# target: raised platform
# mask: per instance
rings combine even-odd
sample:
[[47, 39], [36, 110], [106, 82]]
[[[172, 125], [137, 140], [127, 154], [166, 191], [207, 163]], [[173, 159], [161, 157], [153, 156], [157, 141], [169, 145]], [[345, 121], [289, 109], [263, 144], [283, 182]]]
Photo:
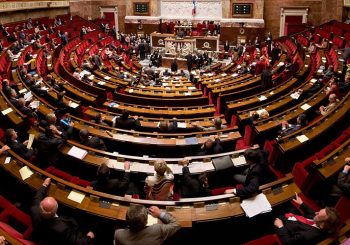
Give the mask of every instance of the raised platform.
[[[195, 40], [194, 47], [195, 49], [205, 51], [219, 51], [219, 45], [220, 35], [216, 36], [187, 36], [183, 39], [177, 41], [186, 42], [187, 39], [189, 43], [194, 40]], [[153, 47], [162, 48], [166, 48], [166, 41], [171, 39], [176, 40], [175, 35], [171, 34], [165, 34], [157, 32], [153, 32], [152, 34], [151, 32], [151, 46]]]
[[[177, 57], [178, 70], [181, 70], [182, 69], [186, 71], [187, 69], [187, 64], [186, 59], [178, 58]], [[171, 64], [174, 59], [175, 58], [167, 57], [162, 57], [162, 66], [166, 68], [170, 68], [171, 66]]]

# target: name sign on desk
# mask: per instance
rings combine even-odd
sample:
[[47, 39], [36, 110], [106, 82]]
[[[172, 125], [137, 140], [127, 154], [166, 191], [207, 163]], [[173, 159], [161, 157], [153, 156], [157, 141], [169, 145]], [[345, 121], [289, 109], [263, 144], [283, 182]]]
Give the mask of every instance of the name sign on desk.
[[4, 115], [8, 115], [7, 114], [13, 111], [12, 108], [8, 108], [2, 111], [3, 116]]

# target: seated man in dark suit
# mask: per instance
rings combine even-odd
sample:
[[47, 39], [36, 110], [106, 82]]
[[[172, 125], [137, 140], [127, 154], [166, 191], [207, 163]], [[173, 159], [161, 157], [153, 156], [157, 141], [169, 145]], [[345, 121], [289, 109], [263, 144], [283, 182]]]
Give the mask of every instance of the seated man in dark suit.
[[22, 143], [17, 140], [18, 136], [16, 131], [14, 129], [10, 128], [8, 129], [6, 129], [5, 133], [6, 143], [12, 150], [27, 160], [30, 160], [33, 156], [34, 158], [35, 152], [31, 149], [29, 149], [27, 148], [28, 140], [27, 140]]
[[40, 241], [40, 244], [60, 245], [64, 244], [71, 245], [88, 245], [92, 243], [92, 239], [94, 239], [94, 233], [90, 231], [84, 236], [79, 230], [78, 223], [74, 220], [72, 218], [60, 216], [57, 215], [58, 204], [56, 200], [52, 197], [45, 197], [48, 190], [48, 186], [50, 185], [51, 179], [47, 177], [36, 194], [34, 198], [33, 204], [31, 208], [31, 214], [33, 225], [33, 231], [35, 239], [36, 240]]
[[243, 185], [242, 187], [226, 190], [225, 193], [232, 193], [238, 196], [251, 196], [259, 192], [259, 186], [270, 182], [276, 179], [276, 177], [269, 168], [261, 151], [256, 149], [249, 149], [244, 152], [244, 156], [249, 167], [241, 174], [235, 174], [233, 177], [236, 182]]
[[123, 178], [121, 180], [116, 178], [112, 179], [109, 178], [110, 174], [110, 170], [109, 167], [105, 164], [101, 164], [97, 171], [97, 180], [92, 182], [92, 186], [94, 190], [111, 194], [120, 196], [124, 196], [126, 194], [133, 194], [136, 192], [133, 185], [130, 185], [130, 163], [125, 161], [124, 166], [124, 170], [125, 170]]
[[84, 129], [81, 129], [79, 133], [80, 140], [80, 144], [93, 148], [100, 150], [106, 151], [107, 149], [105, 143], [99, 138], [95, 136], [90, 136], [88, 130]]
[[130, 115], [129, 111], [125, 109], [123, 111], [121, 116], [115, 119], [115, 122], [113, 126], [118, 128], [127, 129], [134, 129], [140, 126], [140, 121], [139, 121], [137, 116], [134, 116], [134, 118], [130, 118], [129, 115]]
[[56, 115], [53, 113], [51, 113], [46, 116], [46, 123], [45, 121], [46, 126], [45, 130], [47, 131], [51, 131], [52, 137], [60, 137], [64, 139], [68, 139], [72, 135], [73, 131], [73, 127], [74, 123], [73, 122], [69, 122], [67, 129], [65, 129], [58, 125], [56, 125], [57, 121]]
[[219, 138], [216, 136], [215, 140], [209, 139], [202, 145], [198, 153], [197, 154], [198, 156], [214, 154], [222, 153], [223, 151], [223, 147], [221, 146], [221, 142]]
[[298, 204], [304, 213], [305, 217], [297, 215], [291, 213], [287, 213], [284, 217], [276, 218], [274, 224], [277, 230], [277, 234], [282, 241], [282, 244], [294, 245], [305, 244], [316, 244], [322, 240], [327, 237], [327, 235], [334, 232], [338, 229], [340, 224], [340, 220], [339, 216], [337, 212], [334, 208], [328, 207], [322, 209], [317, 212], [315, 212], [303, 202], [303, 201], [297, 194], [296, 197], [293, 201]]
[[191, 176], [190, 171], [188, 166], [189, 164], [189, 159], [184, 159], [179, 163], [183, 166], [182, 171], [183, 175], [182, 176], [182, 180], [180, 189], [181, 197], [184, 198], [202, 197], [209, 196], [211, 195], [211, 191], [208, 187], [208, 183], [207, 181], [206, 174], [201, 174], [199, 178], [197, 180], [196, 178]]

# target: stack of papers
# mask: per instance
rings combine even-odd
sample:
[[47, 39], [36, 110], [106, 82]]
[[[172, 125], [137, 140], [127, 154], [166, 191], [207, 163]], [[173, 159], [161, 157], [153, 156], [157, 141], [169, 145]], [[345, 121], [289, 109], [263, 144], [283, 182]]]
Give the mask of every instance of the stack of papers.
[[271, 204], [269, 202], [266, 197], [263, 193], [251, 198], [243, 200], [241, 204], [242, 209], [243, 209], [246, 214], [246, 216], [250, 218], [262, 213], [271, 212], [272, 210]]
[[83, 159], [87, 154], [88, 152], [86, 150], [73, 146], [68, 152], [67, 154], [74, 157], [79, 159]]
[[237, 77], [238, 75], [239, 74], [236, 73], [232, 74], [232, 77]]
[[191, 94], [191, 92], [185, 92], [184, 95], [186, 96], [190, 96]]
[[110, 77], [109, 76], [105, 76], [104, 79], [106, 80], [110, 80]]

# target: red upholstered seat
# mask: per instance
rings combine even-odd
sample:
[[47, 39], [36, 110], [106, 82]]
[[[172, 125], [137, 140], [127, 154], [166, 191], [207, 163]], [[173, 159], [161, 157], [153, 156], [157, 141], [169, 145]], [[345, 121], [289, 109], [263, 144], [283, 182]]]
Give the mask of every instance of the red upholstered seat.
[[335, 207], [339, 214], [341, 221], [344, 222], [346, 220], [350, 218], [350, 214], [349, 210], [350, 206], [350, 198], [345, 196], [342, 196], [338, 201]]
[[227, 187], [224, 187], [212, 189], [211, 192], [212, 195], [220, 195], [224, 194], [225, 190], [229, 189], [233, 189], [234, 187], [235, 186], [231, 186]]
[[252, 127], [250, 125], [246, 125], [243, 139], [239, 139], [236, 144], [236, 149], [234, 150], [240, 150], [248, 148], [253, 144], [254, 138], [254, 133]]
[[325, 147], [317, 153], [315, 155], [317, 159], [321, 159], [328, 155], [330, 153], [338, 147], [339, 146], [333, 143], [331, 144], [330, 144]]
[[18, 238], [26, 239], [30, 238], [32, 231], [32, 225], [30, 216], [18, 209], [14, 206], [11, 206], [13, 207], [7, 209], [3, 212], [0, 215], [0, 223], [1, 223], [0, 227], [7, 231], [12, 235]]
[[269, 234], [254, 240], [245, 243], [242, 245], [282, 245], [281, 241], [280, 240], [276, 234]]

